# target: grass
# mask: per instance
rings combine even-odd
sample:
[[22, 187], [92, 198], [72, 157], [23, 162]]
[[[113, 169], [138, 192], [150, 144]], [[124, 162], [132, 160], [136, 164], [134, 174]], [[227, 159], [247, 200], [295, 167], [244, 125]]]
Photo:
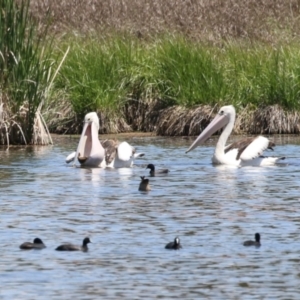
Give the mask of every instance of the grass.
[[246, 47], [234, 42], [224, 44], [222, 48], [205, 45], [176, 36], [167, 36], [148, 42], [139, 41], [134, 37], [121, 38], [117, 35], [99, 39], [93, 38], [72, 40], [70, 53], [61, 71], [57, 88], [65, 90], [76, 113], [83, 115], [89, 111], [94, 110], [120, 111], [128, 99], [143, 101], [155, 97], [162, 99], [167, 105], [179, 105], [190, 107], [201, 104], [210, 104], [210, 105], [231, 103], [241, 108], [251, 104], [256, 107], [278, 104], [288, 110], [300, 109], [299, 97], [300, 93], [300, 56], [297, 44], [279, 47], [262, 46], [258, 44], [252, 44]]
[[157, 47], [157, 51], [156, 62], [158, 70], [159, 83], [158, 88], [162, 98], [167, 100], [171, 104], [175, 104], [189, 107], [200, 104], [213, 103], [223, 98], [224, 79], [223, 68], [220, 62], [216, 58], [209, 47], [204, 46], [200, 43], [194, 43], [181, 37], [166, 37], [161, 40]]
[[127, 99], [139, 99], [150, 94], [152, 90], [154, 74], [155, 70], [150, 58], [152, 56], [149, 47], [138, 43], [136, 39], [124, 38], [117, 35], [113, 37], [99, 38], [92, 37], [88, 38], [77, 38], [73, 40], [69, 40], [66, 45], [70, 45], [70, 52], [62, 68], [58, 79], [56, 83], [56, 89], [64, 90], [66, 96], [69, 100], [76, 114], [82, 118], [87, 112], [94, 111], [104, 111], [107, 115], [119, 113], [126, 103]]
[[281, 47], [272, 47], [257, 45], [248, 49], [246, 49], [234, 46], [230, 46], [226, 53], [228, 62], [227, 71], [228, 69], [227, 84], [229, 90], [227, 99], [234, 99], [234, 103], [238, 106], [245, 106], [248, 102], [257, 107], [278, 104], [286, 109], [291, 110], [300, 108], [299, 98], [300, 92], [299, 84], [300, 80], [299, 72], [300, 54], [298, 49], [299, 45]]
[[155, 38], [163, 33], [179, 34], [194, 40], [206, 41], [217, 46], [224, 41], [241, 39], [251, 41], [257, 41], [270, 44], [278, 44], [279, 40], [285, 44], [298, 39], [300, 32], [300, 6], [298, 0], [265, 0], [261, 1], [253, 0], [213, 0], [207, 1], [175, 0], [133, 0], [111, 1], [105, 0], [101, 1], [93, 0], [74, 1], [62, 0], [43, 1], [39, 0], [31, 0], [31, 10], [39, 21], [43, 23], [45, 14], [50, 7], [51, 11], [51, 20], [50, 29], [58, 34], [72, 31], [77, 33], [86, 34], [92, 31], [97, 32], [101, 35], [113, 31], [131, 33], [146, 39]]
[[[71, 4], [65, 0], [52, 0], [49, 13], [47, 3], [39, 0], [30, 0], [30, 8], [41, 29], [48, 25], [44, 20], [47, 13], [52, 17], [48, 28], [56, 35], [54, 43], [57, 48], [56, 54], [40, 61], [49, 62], [53, 59], [60, 60], [70, 46], [70, 50], [54, 84], [50, 102], [60, 114], [62, 110], [73, 111], [77, 119], [81, 121], [85, 113], [96, 110], [105, 120], [122, 118], [122, 123], [132, 124], [134, 120], [146, 116], [147, 110], [176, 105], [191, 109], [198, 105], [218, 106], [229, 103], [235, 105], [238, 111], [251, 110], [277, 105], [288, 111], [300, 110], [299, 95], [300, 58], [299, 43], [296, 37], [300, 35], [300, 6], [297, 0], [259, 1], [254, 0], [228, 1], [217, 0], [207, 1], [176, 1], [146, 0], [142, 3], [138, 0], [125, 0], [120, 2], [87, 0]], [[24, 95], [17, 95], [21, 90], [38, 95], [36, 99], [45, 97], [36, 86], [38, 80], [45, 83], [44, 79], [49, 71], [49, 65], [41, 71], [38, 63], [34, 69], [39, 70], [39, 79], [35, 77], [17, 80], [20, 85], [9, 84], [15, 103], [24, 103]], [[26, 65], [30, 60], [23, 61], [23, 68], [17, 71], [16, 76], [24, 77], [31, 69]], [[30, 108], [33, 113], [39, 102], [31, 101]], [[47, 51], [44, 52], [39, 49], [36, 53], [51, 53]], [[157, 120], [153, 113], [149, 119]], [[155, 105], [156, 100], [162, 105]]]
[[14, 0], [3, 0], [0, 4], [0, 80], [1, 102], [2, 113], [0, 121], [0, 137], [3, 144], [15, 143], [19, 144], [36, 143], [47, 143], [47, 136], [35, 136], [35, 133], [48, 132], [45, 128], [41, 129], [40, 126], [44, 126], [40, 112], [42, 104], [46, 96], [47, 88], [47, 84], [51, 81], [52, 69], [54, 65], [54, 61], [51, 55], [51, 44], [45, 38], [46, 31], [39, 35], [37, 31], [37, 25], [29, 12], [29, 0], [24, 0], [20, 1], [18, 6]]

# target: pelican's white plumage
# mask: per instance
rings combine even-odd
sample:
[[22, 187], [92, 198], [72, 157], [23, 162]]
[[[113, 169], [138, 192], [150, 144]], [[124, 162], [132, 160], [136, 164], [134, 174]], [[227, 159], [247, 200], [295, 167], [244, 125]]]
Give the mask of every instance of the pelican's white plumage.
[[198, 137], [185, 153], [187, 153], [206, 141], [210, 136], [218, 130], [222, 128], [224, 129], [218, 140], [212, 160], [213, 164], [218, 164], [242, 166], [248, 165], [249, 166], [257, 166], [272, 165], [285, 157], [268, 157], [262, 156], [265, 149], [272, 149], [276, 145], [263, 136], [259, 136], [254, 138], [247, 138], [226, 146], [226, 142], [233, 129], [235, 120], [235, 108], [231, 105], [227, 106], [223, 106], [213, 120]]
[[135, 158], [143, 156], [143, 153], [135, 153], [135, 149], [126, 142], [119, 142], [115, 140], [107, 140], [100, 142], [98, 137], [99, 125], [99, 119], [95, 111], [86, 115], [84, 119], [84, 125], [76, 151], [67, 156], [66, 163], [74, 162], [76, 157], [77, 158], [81, 166], [88, 167], [94, 167], [127, 168], [132, 167]]
[[82, 132], [80, 138], [75, 157], [77, 157], [79, 162], [82, 166], [91, 167], [95, 167], [99, 166], [103, 161], [105, 157], [105, 151], [99, 140], [98, 136], [99, 126], [99, 118], [95, 112], [91, 112], [86, 115], [84, 119], [84, 124]]

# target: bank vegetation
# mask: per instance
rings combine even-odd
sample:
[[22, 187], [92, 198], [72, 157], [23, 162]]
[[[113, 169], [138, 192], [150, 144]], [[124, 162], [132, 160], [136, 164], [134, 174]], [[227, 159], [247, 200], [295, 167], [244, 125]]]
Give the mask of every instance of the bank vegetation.
[[[65, 1], [19, 0], [19, 7], [23, 5], [26, 12], [26, 33], [23, 38], [24, 46], [32, 44], [33, 53], [23, 53], [21, 45], [19, 50], [14, 48], [15, 42], [0, 44], [3, 67], [0, 71], [1, 96], [0, 111], [4, 117], [0, 118], [1, 143], [18, 142], [41, 143], [34, 130], [37, 121], [47, 125], [52, 133], [80, 133], [83, 116], [90, 111], [97, 111], [100, 118], [100, 133], [112, 133], [134, 131], [150, 131], [162, 135], [196, 135], [208, 124], [221, 105], [232, 104], [236, 107], [238, 115], [235, 127], [235, 133], [299, 133], [300, 101], [300, 40], [299, 2], [294, 0], [230, 1], [215, 0], [211, 1], [133, 0], [114, 1], [108, 0]], [[33, 66], [20, 67], [22, 58], [32, 57]], [[14, 95], [15, 91], [24, 91], [23, 96]], [[16, 3], [11, 0], [3, 0], [7, 3]], [[7, 35], [8, 27], [1, 34]], [[33, 96], [27, 93], [33, 90]]]

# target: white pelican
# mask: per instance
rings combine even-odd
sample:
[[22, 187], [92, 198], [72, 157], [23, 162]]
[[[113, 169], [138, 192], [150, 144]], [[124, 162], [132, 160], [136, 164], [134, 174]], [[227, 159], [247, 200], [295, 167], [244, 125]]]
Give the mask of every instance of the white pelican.
[[115, 140], [107, 140], [100, 142], [98, 138], [99, 124], [99, 119], [95, 111], [86, 115], [84, 119], [84, 125], [76, 152], [71, 153], [66, 159], [66, 163], [69, 163], [73, 161], [77, 158], [81, 166], [88, 167], [99, 167], [122, 168], [128, 168], [132, 166], [135, 158], [144, 156], [144, 153], [135, 153], [135, 148], [130, 145], [126, 142], [119, 142]]
[[268, 157], [262, 156], [264, 150], [269, 149], [273, 150], [275, 144], [263, 136], [259, 136], [252, 138], [247, 138], [229, 145], [225, 146], [227, 140], [234, 126], [235, 118], [235, 108], [231, 105], [227, 106], [223, 106], [213, 120], [198, 137], [185, 153], [187, 153], [206, 141], [209, 137], [219, 129], [223, 128], [223, 131], [218, 140], [212, 160], [213, 164], [219, 164], [241, 166], [254, 166], [273, 165], [285, 157]]

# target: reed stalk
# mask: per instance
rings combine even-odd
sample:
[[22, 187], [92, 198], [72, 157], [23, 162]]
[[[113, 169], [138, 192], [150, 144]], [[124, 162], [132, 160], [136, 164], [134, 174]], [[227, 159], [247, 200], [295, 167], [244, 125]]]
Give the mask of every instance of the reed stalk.
[[[39, 143], [46, 144], [51, 143], [51, 137], [47, 134], [47, 130], [42, 122], [35, 123], [35, 119], [41, 117], [36, 114], [38, 109], [44, 100], [47, 87], [52, 78], [52, 74], [55, 63], [52, 53], [52, 41], [47, 38], [47, 27], [41, 32], [37, 32], [37, 24], [29, 11], [30, 0], [22, 0], [17, 2], [13, 0], [1, 0], [0, 5], [0, 52], [1, 56], [0, 63], [0, 83], [1, 97], [0, 102], [3, 112], [0, 122], [0, 135], [2, 144], [18, 144]], [[36, 133], [44, 135], [41, 138], [34, 136]], [[35, 125], [40, 129], [35, 131]]]

